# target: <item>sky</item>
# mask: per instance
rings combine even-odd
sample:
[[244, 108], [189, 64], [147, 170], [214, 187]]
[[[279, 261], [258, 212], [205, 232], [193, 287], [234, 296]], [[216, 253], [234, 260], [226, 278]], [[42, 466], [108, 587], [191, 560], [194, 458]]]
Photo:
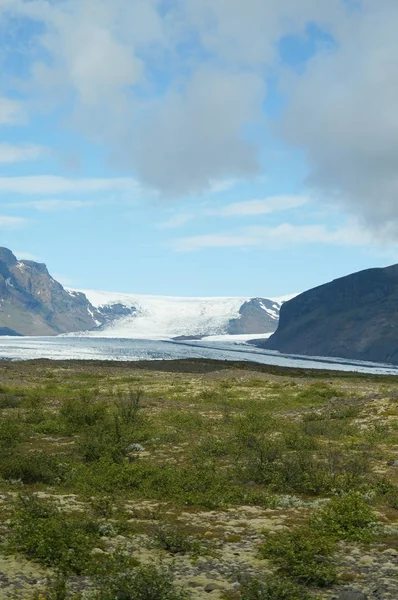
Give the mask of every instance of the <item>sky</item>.
[[190, 296], [277, 296], [299, 292], [355, 271], [398, 262], [398, 39], [396, 33], [398, 2], [391, 0], [147, 0], [0, 0], [0, 245], [10, 248], [20, 258], [45, 262], [51, 273], [67, 287], [147, 294]]

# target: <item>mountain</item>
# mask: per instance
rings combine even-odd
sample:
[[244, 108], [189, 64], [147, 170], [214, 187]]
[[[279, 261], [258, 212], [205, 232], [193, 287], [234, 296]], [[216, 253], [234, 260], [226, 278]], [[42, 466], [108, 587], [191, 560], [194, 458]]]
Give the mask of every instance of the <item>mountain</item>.
[[368, 269], [336, 280], [308, 291], [283, 304], [280, 311], [279, 329], [268, 340], [257, 342], [258, 346], [287, 353], [317, 356], [326, 356], [398, 364], [398, 264], [385, 268]]
[[0, 248], [0, 335], [48, 336], [62, 334], [94, 335], [103, 337], [154, 338], [198, 337], [220, 335], [268, 335], [276, 330], [282, 299], [252, 298], [188, 298], [135, 295], [73, 290], [67, 290], [51, 276], [44, 264], [28, 260], [18, 260], [8, 248]]
[[52, 335], [84, 329], [94, 329], [104, 322], [104, 318], [100, 315], [83, 294], [66, 292], [62, 285], [53, 279], [44, 264], [26, 260], [19, 261], [8, 248], [0, 248], [0, 335]]
[[154, 338], [189, 338], [220, 335], [249, 335], [269, 334], [275, 331], [278, 323], [279, 310], [283, 299], [249, 298], [194, 298], [121, 294], [84, 290], [84, 294], [98, 311], [104, 315], [109, 311], [125, 311], [126, 315], [91, 332], [90, 335], [107, 337]]

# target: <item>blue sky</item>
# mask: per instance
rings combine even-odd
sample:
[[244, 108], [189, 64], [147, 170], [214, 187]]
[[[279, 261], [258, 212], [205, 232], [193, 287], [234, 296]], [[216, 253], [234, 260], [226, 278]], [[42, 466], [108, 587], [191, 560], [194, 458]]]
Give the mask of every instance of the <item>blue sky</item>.
[[398, 131], [398, 102], [396, 24], [398, 7], [392, 0], [354, 2], [309, 0], [297, 1], [235, 0], [113, 0], [60, 0], [0, 0], [0, 244], [12, 249], [20, 257], [46, 262], [52, 274], [70, 287], [150, 294], [224, 296], [282, 295], [297, 292], [360, 269], [397, 263]]

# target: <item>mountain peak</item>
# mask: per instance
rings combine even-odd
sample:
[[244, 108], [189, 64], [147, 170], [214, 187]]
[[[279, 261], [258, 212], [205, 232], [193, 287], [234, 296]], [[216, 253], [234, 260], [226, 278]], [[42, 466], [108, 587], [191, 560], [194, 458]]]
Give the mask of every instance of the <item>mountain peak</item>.
[[50, 276], [46, 264], [33, 261], [29, 260], [22, 260], [21, 263], [28, 267], [33, 268], [38, 272], [45, 275]]
[[18, 262], [16, 257], [15, 256], [12, 252], [12, 251], [7, 248], [3, 247], [0, 247], [0, 261], [4, 263], [8, 266], [12, 266], [16, 264]]

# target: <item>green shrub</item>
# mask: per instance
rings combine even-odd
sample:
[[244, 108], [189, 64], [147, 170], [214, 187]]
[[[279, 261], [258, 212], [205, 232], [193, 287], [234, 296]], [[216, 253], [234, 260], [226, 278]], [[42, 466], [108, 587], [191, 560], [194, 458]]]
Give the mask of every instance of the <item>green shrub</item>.
[[[48, 579], [44, 596], [41, 594], [37, 595], [38, 600], [67, 600], [69, 596], [67, 586], [67, 577], [62, 573], [58, 573], [53, 577]], [[33, 598], [36, 600], [36, 597]]]
[[324, 382], [320, 381], [313, 384], [304, 389], [300, 390], [296, 396], [296, 401], [302, 402], [304, 406], [311, 404], [317, 404], [326, 403], [333, 397], [340, 397], [343, 395], [341, 391], [330, 385]]
[[271, 577], [263, 580], [255, 577], [248, 576], [240, 578], [241, 587], [240, 590], [240, 600], [310, 600], [311, 598], [307, 591], [300, 586], [293, 583], [287, 579]]
[[273, 478], [273, 484], [276, 490], [314, 495], [325, 495], [337, 490], [346, 491], [360, 487], [365, 482], [365, 477], [369, 470], [370, 458], [366, 453], [353, 452], [347, 453], [337, 449], [327, 448], [316, 456], [307, 451], [302, 451], [285, 454], [275, 470]]
[[107, 458], [116, 463], [121, 462], [123, 458], [126, 454], [129, 443], [129, 439], [125, 437], [124, 432], [118, 417], [85, 429], [80, 435], [77, 446], [78, 451], [83, 461], [88, 463], [98, 461], [103, 458]]
[[342, 496], [332, 499], [327, 506], [318, 512], [311, 520], [312, 525], [320, 531], [323, 535], [335, 538], [337, 540], [362, 541], [370, 541], [374, 534], [374, 530], [377, 520], [374, 511], [359, 493], [352, 492]]
[[161, 524], [154, 530], [154, 542], [156, 546], [172, 554], [183, 554], [191, 552], [198, 552], [200, 548], [200, 544], [189, 535], [185, 529], [180, 526], [169, 524]]
[[110, 519], [113, 515], [115, 503], [115, 498], [112, 494], [111, 496], [102, 495], [100, 496], [90, 498], [90, 505], [92, 514], [97, 518], [103, 518]]
[[13, 419], [9, 418], [0, 421], [0, 458], [5, 455], [10, 454], [19, 443], [21, 439], [21, 428], [19, 423]]
[[398, 510], [398, 488], [394, 486], [391, 486], [391, 488], [385, 495], [385, 500], [388, 506], [397, 510]]
[[91, 560], [91, 551], [99, 539], [98, 527], [96, 523], [83, 518], [79, 515], [67, 515], [63, 512], [53, 503], [38, 498], [32, 494], [20, 495], [18, 502], [13, 523], [13, 538], [12, 543], [16, 550], [24, 553], [28, 558], [36, 560], [46, 566], [55, 568], [65, 574], [73, 573], [80, 575], [88, 570]]
[[320, 418], [318, 419], [304, 419], [302, 425], [302, 429], [305, 436], [316, 437], [323, 437], [329, 439], [338, 439], [344, 436], [348, 436], [354, 434], [355, 428], [350, 421], [342, 419]]
[[119, 416], [122, 422], [126, 425], [132, 425], [136, 424], [138, 417], [139, 412], [142, 406], [142, 402], [144, 394], [142, 390], [132, 391], [132, 390], [126, 395], [119, 395], [118, 399], [115, 404], [116, 409]]
[[21, 395], [8, 392], [2, 392], [0, 389], [0, 409], [12, 409], [21, 407], [22, 400]]
[[117, 554], [110, 559], [104, 571], [98, 580], [98, 589], [97, 600], [186, 600], [188, 597], [187, 593], [174, 584], [174, 580], [172, 572], [168, 569], [163, 567], [158, 567], [154, 565], [137, 567], [132, 564], [131, 558], [120, 554]]
[[80, 490], [91, 495], [99, 493], [111, 494], [117, 491], [128, 491], [135, 496], [148, 499], [167, 500], [180, 504], [191, 506], [200, 506], [212, 509], [226, 504], [242, 502], [246, 495], [246, 490], [242, 487], [235, 484], [227, 468], [218, 468], [212, 462], [188, 463], [178, 468], [171, 464], [156, 464], [144, 459], [140, 459], [132, 463], [125, 462], [117, 464], [106, 458], [100, 460], [86, 465], [78, 465], [71, 475], [71, 483], [75, 483]]
[[13, 457], [9, 456], [0, 461], [0, 473], [3, 478], [7, 480], [19, 480], [25, 484], [33, 484], [37, 483], [52, 484], [60, 483], [65, 477], [67, 469], [65, 465], [60, 462], [58, 457], [41, 452], [33, 452], [31, 453], [14, 455]]
[[79, 398], [81, 399], [70, 398], [65, 401], [61, 407], [60, 411], [60, 415], [65, 425], [66, 430], [72, 434], [83, 429], [93, 427], [107, 420], [108, 408], [105, 402], [97, 401], [87, 398]]
[[336, 579], [336, 569], [329, 559], [333, 553], [335, 546], [334, 542], [314, 528], [302, 526], [290, 531], [270, 535], [262, 546], [260, 551], [261, 555], [275, 563], [279, 568], [281, 574], [290, 577], [299, 583], [307, 585], [326, 586], [332, 584]]

